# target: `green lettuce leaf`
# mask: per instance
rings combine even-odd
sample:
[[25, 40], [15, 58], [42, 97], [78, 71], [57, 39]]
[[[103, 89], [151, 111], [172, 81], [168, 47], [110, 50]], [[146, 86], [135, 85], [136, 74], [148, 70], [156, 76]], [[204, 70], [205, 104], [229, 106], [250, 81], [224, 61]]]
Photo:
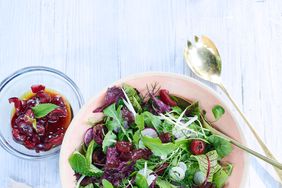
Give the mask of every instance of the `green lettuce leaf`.
[[114, 186], [110, 183], [112, 182], [107, 181], [109, 180], [103, 179], [102, 182], [103, 188], [114, 188]]
[[154, 155], [158, 156], [162, 158], [165, 158], [177, 148], [175, 144], [171, 143], [162, 143], [160, 139], [158, 138], [153, 138], [145, 136], [141, 138], [144, 145], [150, 149], [154, 154]]
[[105, 154], [106, 152], [108, 148], [108, 147], [113, 146], [116, 142], [117, 137], [116, 136], [112, 131], [108, 131], [108, 133], [106, 134], [102, 143], [102, 149]]
[[144, 176], [138, 173], [137, 173], [135, 181], [135, 183], [138, 187], [139, 188], [148, 188], [149, 187], [146, 179]]

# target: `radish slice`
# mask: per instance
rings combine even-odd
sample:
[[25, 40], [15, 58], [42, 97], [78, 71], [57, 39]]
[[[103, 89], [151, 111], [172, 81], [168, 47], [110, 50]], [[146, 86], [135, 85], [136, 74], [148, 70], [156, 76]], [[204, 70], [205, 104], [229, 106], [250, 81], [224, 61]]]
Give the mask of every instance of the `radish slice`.
[[187, 169], [187, 168], [186, 164], [183, 162], [179, 162], [178, 167], [182, 168], [184, 171], [185, 173]]
[[141, 135], [144, 136], [146, 136], [154, 138], [158, 137], [158, 135], [156, 131], [152, 128], [145, 128], [145, 129], [141, 131]]
[[185, 172], [182, 168], [178, 167], [172, 167], [169, 171], [169, 175], [172, 180], [178, 182], [184, 179], [185, 177]]

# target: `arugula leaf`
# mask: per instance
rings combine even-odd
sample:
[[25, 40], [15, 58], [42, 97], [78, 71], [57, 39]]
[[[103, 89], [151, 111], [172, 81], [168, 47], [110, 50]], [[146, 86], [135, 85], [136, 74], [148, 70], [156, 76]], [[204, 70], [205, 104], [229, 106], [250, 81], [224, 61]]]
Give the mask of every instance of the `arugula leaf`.
[[58, 106], [54, 104], [50, 103], [41, 103], [43, 104], [39, 104], [33, 107], [32, 106], [32, 110], [34, 114], [35, 118], [40, 118], [44, 117], [51, 112], [57, 108], [58, 108]]
[[[207, 180], [210, 182], [212, 182], [213, 177], [214, 173], [215, 173], [222, 167], [218, 164], [217, 159], [218, 161], [218, 155], [216, 151], [217, 150], [213, 150], [205, 154], [201, 155], [191, 155], [191, 157], [193, 157], [198, 161], [200, 172], [201, 170], [204, 174], [208, 174]], [[209, 175], [208, 173], [209, 170]]]
[[69, 163], [73, 170], [76, 172], [86, 176], [91, 176], [100, 177], [102, 175], [103, 171], [94, 166], [95, 165], [89, 164], [89, 163], [87, 159], [80, 153], [77, 151], [76, 151], [70, 156], [69, 161]]
[[165, 180], [162, 180], [162, 179], [158, 177], [156, 183], [159, 187], [164, 188], [176, 188], [176, 186], [172, 185], [172, 184]]
[[138, 187], [139, 188], [149, 188], [146, 178], [142, 175], [138, 173], [137, 174], [135, 180], [135, 182]]
[[212, 111], [216, 121], [220, 119], [222, 116], [223, 114], [224, 116], [225, 111], [223, 107], [219, 105], [215, 105], [212, 109]]
[[136, 90], [137, 89], [135, 89], [129, 85], [125, 84], [124, 83], [123, 88], [124, 90], [129, 99], [132, 104], [134, 108], [138, 113], [142, 112], [142, 108], [140, 104], [141, 104], [141, 99]]
[[117, 137], [116, 136], [112, 131], [109, 131], [105, 136], [103, 141], [102, 144], [102, 149], [105, 154], [106, 152], [108, 147], [109, 147], [115, 144], [116, 142]]
[[114, 188], [112, 184], [112, 183], [105, 179], [103, 179], [102, 182], [103, 188]]
[[172, 106], [174, 107], [170, 107], [172, 108], [172, 112], [177, 113], [175, 114], [179, 115], [184, 111], [178, 106]]
[[144, 115], [142, 114], [137, 114], [135, 118], [135, 123], [140, 131], [142, 131], [144, 128], [145, 127], [144, 123], [145, 119], [144, 121]]
[[143, 112], [142, 114], [144, 117], [145, 124], [149, 126], [153, 126], [156, 130], [159, 133], [163, 132], [163, 130], [162, 125], [161, 127], [162, 122], [159, 117], [154, 115], [151, 113], [147, 111]]
[[175, 145], [180, 148], [184, 150], [189, 153], [190, 153], [187, 146], [189, 145], [188, 142], [189, 144], [189, 140], [181, 138], [176, 140], [175, 141]]
[[86, 155], [86, 159], [89, 164], [92, 164], [92, 156], [93, 152], [98, 145], [97, 144], [93, 139], [89, 144], [87, 149], [86, 153], [85, 157]]
[[162, 158], [165, 158], [177, 148], [175, 144], [171, 143], [167, 143], [163, 144], [159, 138], [153, 138], [145, 136], [143, 136], [142, 139], [143, 144], [151, 150], [154, 154], [154, 155], [158, 156]]
[[201, 111], [199, 104], [199, 102], [197, 101], [193, 103], [187, 107], [186, 114], [189, 114], [189, 116], [193, 116], [198, 115], [196, 116], [200, 117]]
[[139, 130], [135, 132], [133, 136], [133, 142], [136, 147], [137, 148], [138, 148], [140, 139], [141, 139], [141, 134], [140, 130]]
[[119, 106], [118, 110], [117, 108], [116, 110], [115, 103], [113, 103], [113, 104], [104, 109], [103, 114], [104, 112], [105, 116], [111, 117], [107, 119], [106, 124], [107, 127], [109, 131], [111, 131], [116, 130], [122, 126], [123, 122], [121, 111], [122, 106]]
[[163, 131], [164, 133], [168, 132], [172, 134], [173, 125], [169, 122], [166, 120], [164, 120], [162, 124]]
[[226, 156], [231, 153], [232, 149], [232, 147], [231, 143], [224, 139], [215, 135], [212, 135], [208, 137], [208, 141], [213, 145], [218, 154], [220, 158], [222, 158]]

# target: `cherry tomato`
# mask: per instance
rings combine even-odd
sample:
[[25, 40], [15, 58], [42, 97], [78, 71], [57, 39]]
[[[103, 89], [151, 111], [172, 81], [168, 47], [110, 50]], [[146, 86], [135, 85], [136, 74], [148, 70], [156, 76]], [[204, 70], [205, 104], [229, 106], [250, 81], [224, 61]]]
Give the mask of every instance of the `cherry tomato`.
[[204, 153], [206, 145], [205, 142], [204, 142], [200, 140], [193, 140], [190, 145], [190, 151], [195, 155], [199, 155]]

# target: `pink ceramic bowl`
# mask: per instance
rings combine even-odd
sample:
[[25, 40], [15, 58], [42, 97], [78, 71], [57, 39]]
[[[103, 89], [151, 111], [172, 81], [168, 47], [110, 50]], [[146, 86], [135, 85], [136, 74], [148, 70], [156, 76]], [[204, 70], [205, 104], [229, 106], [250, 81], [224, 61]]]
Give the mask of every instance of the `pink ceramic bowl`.
[[[122, 83], [126, 83], [135, 87], [140, 91], [146, 92], [146, 84], [158, 82], [162, 88], [166, 88], [173, 94], [187, 99], [200, 101], [202, 108], [206, 110], [208, 119], [212, 119], [212, 114], [211, 110], [214, 105], [219, 104], [225, 108], [225, 114], [216, 124], [219, 129], [244, 144], [244, 140], [237, 122], [229, 109], [215, 92], [199, 82], [191, 78], [181, 75], [169, 73], [143, 73], [120, 80], [112, 85], [119, 85]], [[79, 148], [82, 142], [84, 133], [90, 127], [86, 123], [89, 117], [94, 116], [92, 110], [102, 105], [102, 103], [106, 89], [105, 89], [97, 96], [93, 97], [90, 101], [86, 103], [73, 120], [66, 133], [61, 147], [60, 158], [60, 175], [62, 186], [64, 188], [75, 188], [75, 180], [74, 173], [69, 164], [68, 159], [72, 152]], [[246, 158], [244, 152], [236, 147], [235, 146], [233, 152], [227, 157], [223, 159], [230, 162], [235, 165], [232, 174], [228, 181], [226, 187], [233, 188], [243, 187], [244, 181], [244, 177], [246, 174]]]

